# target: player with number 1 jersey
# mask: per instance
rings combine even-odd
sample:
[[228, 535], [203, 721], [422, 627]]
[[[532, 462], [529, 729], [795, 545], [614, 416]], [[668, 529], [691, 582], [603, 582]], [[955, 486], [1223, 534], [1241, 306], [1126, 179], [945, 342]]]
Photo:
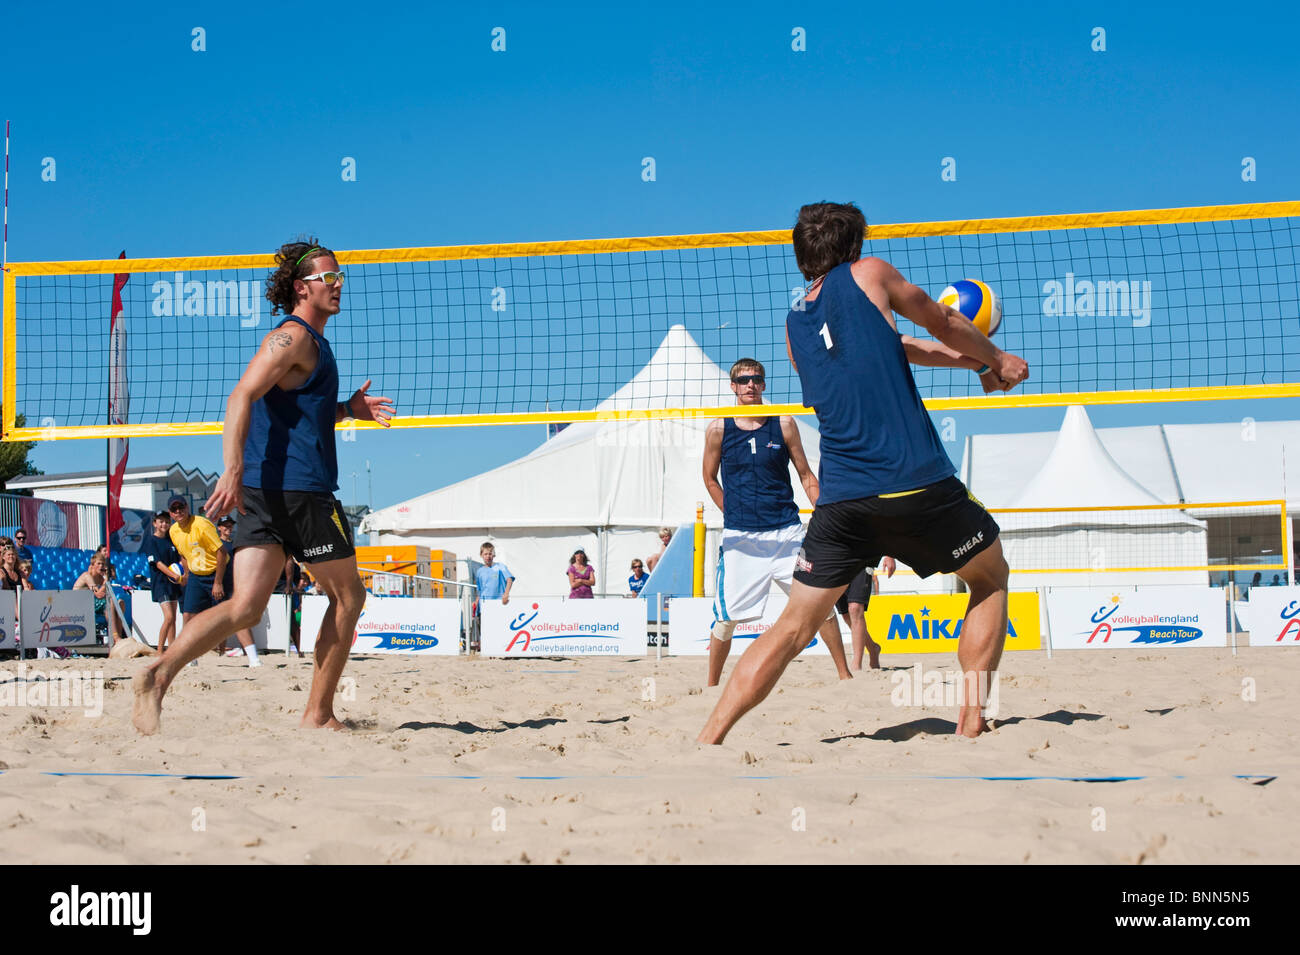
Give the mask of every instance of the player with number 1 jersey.
[[[706, 432], [703, 475], [706, 488], [725, 518], [719, 557], [708, 678], [709, 687], [718, 684], [737, 624], [762, 617], [773, 582], [788, 594], [804, 534], [790, 481], [789, 466], [793, 463], [810, 502], [818, 502], [818, 481], [809, 468], [798, 430], [791, 416], [743, 417], [714, 418]], [[731, 366], [731, 388], [740, 405], [760, 405], [765, 387], [765, 370], [760, 362], [745, 357]], [[821, 630], [842, 679], [851, 679], [838, 627], [832, 616]]]

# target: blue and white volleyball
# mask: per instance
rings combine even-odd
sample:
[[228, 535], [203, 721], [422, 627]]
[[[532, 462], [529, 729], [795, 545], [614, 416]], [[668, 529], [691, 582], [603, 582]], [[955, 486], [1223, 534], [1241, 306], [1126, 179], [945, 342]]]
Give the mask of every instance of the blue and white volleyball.
[[951, 306], [974, 323], [986, 336], [992, 337], [1000, 324], [1002, 316], [1001, 302], [991, 288], [982, 281], [973, 279], [962, 279], [945, 288], [937, 300], [940, 304]]

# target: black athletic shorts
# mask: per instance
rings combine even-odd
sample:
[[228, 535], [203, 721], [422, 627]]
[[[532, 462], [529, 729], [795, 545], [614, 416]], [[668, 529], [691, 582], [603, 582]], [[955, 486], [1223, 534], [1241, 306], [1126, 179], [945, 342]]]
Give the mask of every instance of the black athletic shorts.
[[955, 476], [914, 492], [895, 496], [877, 496], [822, 505], [815, 509], [796, 564], [794, 579], [813, 587], [829, 589], [847, 585], [866, 566], [876, 567], [886, 554], [910, 566], [922, 579], [938, 572], [949, 573], [958, 569], [996, 540], [1000, 529], [994, 519]]
[[846, 590], [836, 602], [836, 612], [845, 615], [849, 612], [849, 603], [861, 604], [865, 609], [869, 604], [872, 590], [872, 575], [865, 569], [854, 578]]
[[254, 545], [276, 544], [300, 562], [315, 563], [350, 557], [355, 554], [350, 526], [341, 504], [331, 494], [324, 492], [266, 490], [243, 486], [245, 514], [239, 517], [233, 540], [235, 550]]

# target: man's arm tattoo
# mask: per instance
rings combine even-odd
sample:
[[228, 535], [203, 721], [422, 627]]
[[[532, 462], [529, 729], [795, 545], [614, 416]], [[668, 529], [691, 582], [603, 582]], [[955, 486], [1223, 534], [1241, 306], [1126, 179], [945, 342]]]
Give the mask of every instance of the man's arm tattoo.
[[273, 354], [277, 348], [288, 348], [292, 343], [292, 336], [286, 331], [279, 331], [272, 334], [268, 340], [268, 347]]

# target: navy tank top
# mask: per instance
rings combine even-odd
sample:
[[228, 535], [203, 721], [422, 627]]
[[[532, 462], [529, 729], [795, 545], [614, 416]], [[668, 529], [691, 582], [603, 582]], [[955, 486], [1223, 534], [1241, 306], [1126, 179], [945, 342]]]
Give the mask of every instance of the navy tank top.
[[951, 476], [957, 471], [943, 447], [917, 389], [899, 335], [856, 283], [849, 263], [840, 264], [827, 275], [817, 298], [787, 316], [787, 334], [802, 386], [804, 404], [817, 411], [820, 433], [820, 505], [922, 488]]
[[724, 528], [752, 532], [776, 530], [800, 523], [789, 475], [790, 456], [781, 431], [779, 416], [767, 417], [759, 428], [749, 431], [739, 428], [733, 418], [725, 418], [721, 458], [721, 482], [723, 487]]
[[316, 367], [300, 387], [287, 391], [275, 386], [253, 404], [249, 431], [244, 450], [243, 485], [268, 490], [334, 492], [337, 488], [337, 463], [334, 431], [339, 382], [337, 365], [328, 341], [302, 320], [291, 314], [277, 328], [294, 321], [306, 328], [315, 341], [319, 352]]

